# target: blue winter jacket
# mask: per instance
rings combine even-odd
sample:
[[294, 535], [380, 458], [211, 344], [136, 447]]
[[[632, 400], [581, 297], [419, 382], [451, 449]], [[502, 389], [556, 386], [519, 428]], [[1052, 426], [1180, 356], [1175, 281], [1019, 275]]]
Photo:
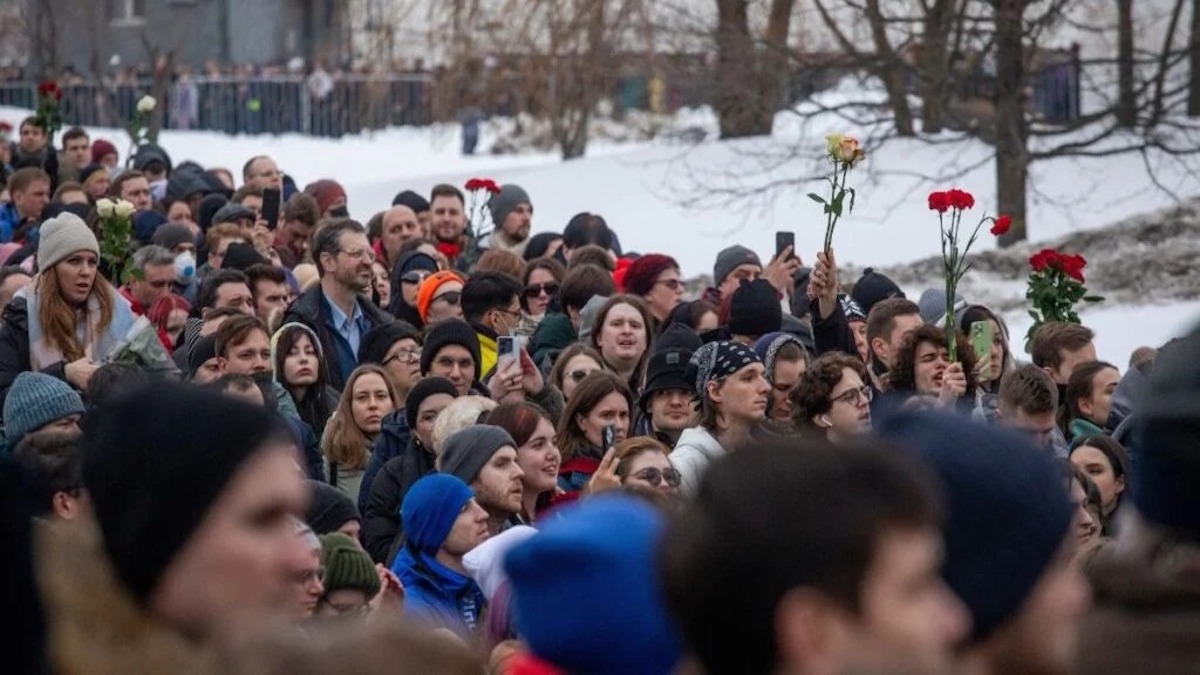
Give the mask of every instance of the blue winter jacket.
[[446, 628], [465, 639], [470, 641], [478, 626], [487, 601], [474, 580], [440, 564], [430, 554], [412, 550], [412, 546], [405, 546], [397, 557], [391, 571], [398, 576], [405, 589], [405, 617], [436, 628]]

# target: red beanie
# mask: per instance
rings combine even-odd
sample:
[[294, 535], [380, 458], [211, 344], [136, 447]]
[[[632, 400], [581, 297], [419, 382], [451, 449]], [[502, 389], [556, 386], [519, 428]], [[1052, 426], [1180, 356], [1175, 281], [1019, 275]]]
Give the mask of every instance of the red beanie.
[[92, 163], [100, 164], [105, 156], [110, 154], [119, 156], [115, 146], [110, 142], [103, 139], [97, 139], [92, 143], [91, 150]]
[[336, 181], [329, 179], [321, 179], [307, 185], [304, 190], [305, 194], [312, 196], [317, 202], [319, 210], [323, 215], [339, 197], [345, 198], [346, 194], [343, 187]]
[[651, 292], [659, 276], [665, 271], [672, 269], [680, 269], [677, 261], [672, 257], [660, 254], [647, 254], [632, 262], [624, 274], [624, 291], [637, 296], [644, 296]]

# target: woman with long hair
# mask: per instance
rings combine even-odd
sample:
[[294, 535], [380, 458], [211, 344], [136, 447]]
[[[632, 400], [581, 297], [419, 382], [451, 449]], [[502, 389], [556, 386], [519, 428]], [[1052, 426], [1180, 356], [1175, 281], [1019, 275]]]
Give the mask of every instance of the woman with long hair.
[[320, 341], [311, 329], [301, 323], [289, 323], [280, 327], [271, 338], [272, 362], [275, 380], [287, 390], [296, 404], [301, 419], [310, 426], [318, 438], [322, 435], [329, 419], [337, 409], [339, 398], [337, 391], [328, 385], [327, 366]]
[[622, 378], [608, 371], [596, 371], [586, 376], [579, 384], [561, 419], [554, 442], [561, 451], [563, 462], [559, 470], [558, 487], [567, 492], [577, 492], [583, 489], [591, 476], [598, 469], [607, 449], [604, 437], [605, 427], [612, 427], [612, 443], [618, 443], [626, 437], [630, 428], [633, 396]]
[[558, 293], [566, 274], [564, 267], [556, 261], [548, 258], [539, 258], [526, 263], [523, 275], [523, 290], [520, 301], [522, 308], [522, 318], [517, 332], [521, 335], [531, 336], [547, 313], [558, 310]]
[[559, 354], [550, 373], [550, 384], [562, 392], [565, 402], [570, 402], [579, 383], [590, 373], [604, 369], [604, 362], [600, 354], [590, 347], [581, 343], [575, 343], [568, 347]]
[[489, 413], [484, 423], [500, 427], [510, 434], [517, 446], [517, 463], [524, 473], [522, 480], [523, 498], [521, 520], [528, 524], [536, 521], [540, 512], [549, 506], [556, 491], [558, 474], [561, 463], [561, 454], [555, 443], [555, 429], [547, 414], [537, 405], [523, 401], [502, 404]]
[[614, 296], [602, 305], [596, 315], [591, 334], [592, 346], [601, 354], [605, 365], [622, 379], [633, 393], [640, 392], [646, 360], [652, 349], [654, 320], [646, 303], [640, 297], [624, 294]]
[[380, 432], [383, 418], [397, 408], [397, 396], [392, 383], [384, 368], [368, 364], [357, 367], [350, 375], [336, 411], [326, 426], [321, 445], [328, 464], [330, 483], [352, 498], [357, 501], [365, 468], [369, 460], [373, 444]]
[[38, 272], [27, 287], [17, 292], [5, 310], [0, 326], [0, 406], [18, 373], [26, 371], [44, 372], [67, 382], [77, 390], [84, 391], [92, 374], [125, 338], [135, 321], [130, 305], [99, 272], [99, 246], [95, 235], [82, 219], [67, 211], [41, 224], [37, 254]]

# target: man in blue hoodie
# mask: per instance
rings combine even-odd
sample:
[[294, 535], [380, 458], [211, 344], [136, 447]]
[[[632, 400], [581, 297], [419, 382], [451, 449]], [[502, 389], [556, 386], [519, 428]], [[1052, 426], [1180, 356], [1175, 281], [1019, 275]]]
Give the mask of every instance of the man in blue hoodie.
[[432, 474], [419, 479], [408, 492], [401, 507], [401, 515], [406, 541], [392, 568], [405, 587], [405, 612], [407, 617], [434, 628], [445, 628], [467, 640], [477, 631], [486, 602], [484, 595], [463, 566], [463, 556], [488, 538], [488, 514], [476, 501], [470, 488], [461, 479], [445, 474]]

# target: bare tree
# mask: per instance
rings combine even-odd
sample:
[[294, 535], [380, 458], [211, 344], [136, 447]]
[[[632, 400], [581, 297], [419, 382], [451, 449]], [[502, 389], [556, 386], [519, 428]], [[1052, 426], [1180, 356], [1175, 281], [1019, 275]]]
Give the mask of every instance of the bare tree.
[[1187, 112], [1189, 116], [1200, 116], [1200, 0], [1192, 0], [1191, 25], [1188, 50], [1190, 68], [1188, 102]]
[[723, 139], [769, 134], [775, 111], [784, 103], [782, 95], [789, 65], [788, 34], [795, 0], [771, 0], [767, 23], [761, 38], [756, 38], [750, 26], [750, 0], [716, 0], [717, 22], [715, 33], [717, 90], [714, 102]]
[[1136, 124], [1136, 104], [1134, 64], [1133, 0], [1117, 0], [1118, 28], [1118, 52], [1117, 56], [1118, 74], [1118, 105], [1116, 111], [1117, 120], [1122, 127], [1133, 128]]

